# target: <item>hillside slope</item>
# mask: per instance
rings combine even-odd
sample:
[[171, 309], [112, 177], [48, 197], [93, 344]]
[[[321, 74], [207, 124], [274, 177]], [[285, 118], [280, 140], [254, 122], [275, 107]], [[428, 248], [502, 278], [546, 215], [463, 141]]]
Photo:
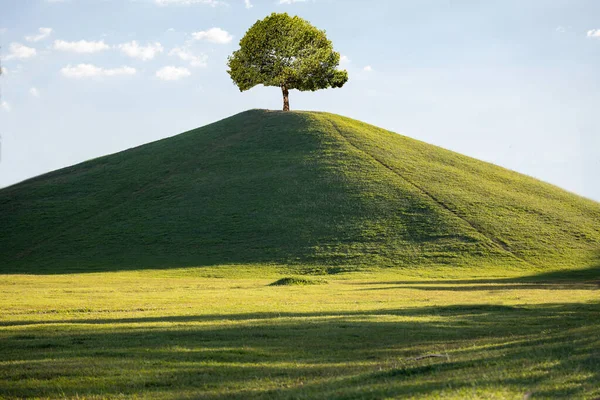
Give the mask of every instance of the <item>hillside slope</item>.
[[352, 268], [356, 266], [423, 267], [438, 265], [540, 269], [585, 266], [600, 246], [600, 204], [580, 197], [538, 180], [350, 119], [325, 113], [252, 110], [183, 134], [49, 173], [0, 190], [0, 273], [41, 273], [233, 264], [290, 264]]

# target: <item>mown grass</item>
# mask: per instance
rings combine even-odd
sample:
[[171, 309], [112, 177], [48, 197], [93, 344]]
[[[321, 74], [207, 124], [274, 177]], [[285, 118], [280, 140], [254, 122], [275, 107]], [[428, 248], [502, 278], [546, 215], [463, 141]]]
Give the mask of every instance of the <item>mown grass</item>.
[[[600, 396], [600, 318], [598, 251], [600, 247], [600, 204], [531, 178], [343, 117], [321, 113], [253, 110], [184, 134], [53, 172], [0, 191], [0, 398], [411, 398], [594, 398]], [[418, 358], [433, 353], [444, 357]]]
[[[521, 399], [528, 392], [532, 398], [595, 398], [600, 396], [600, 314], [598, 267], [579, 272], [562, 271], [536, 276], [480, 276], [476, 270], [412, 272], [372, 271], [327, 275], [328, 285], [268, 286], [288, 273], [287, 267], [254, 266], [250, 268], [226, 266], [220, 268], [155, 270], [108, 273], [48, 275], [4, 275], [0, 283], [0, 398], [363, 398], [442, 398]], [[427, 353], [448, 355], [440, 358], [414, 359]]]
[[585, 267], [600, 247], [600, 205], [538, 180], [344, 117], [316, 112], [275, 112], [252, 110], [183, 134], [53, 172], [0, 190], [0, 272], [42, 274], [241, 264], [296, 264], [298, 274], [322, 269], [344, 271], [376, 267], [410, 268], [473, 267], [484, 269], [542, 270], [559, 267]]

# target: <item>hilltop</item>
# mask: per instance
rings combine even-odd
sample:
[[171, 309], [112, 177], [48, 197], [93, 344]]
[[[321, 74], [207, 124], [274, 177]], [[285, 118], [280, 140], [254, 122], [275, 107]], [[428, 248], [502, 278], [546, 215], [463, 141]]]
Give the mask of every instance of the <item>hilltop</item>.
[[0, 190], [0, 223], [4, 231], [0, 238], [0, 273], [49, 273], [240, 264], [296, 265], [300, 272], [322, 269], [333, 271], [367, 267], [394, 267], [465, 266], [515, 268], [536, 270], [586, 266], [600, 247], [600, 204], [535, 179], [345, 117], [319, 112], [280, 112], [252, 110], [179, 135], [55, 171]]

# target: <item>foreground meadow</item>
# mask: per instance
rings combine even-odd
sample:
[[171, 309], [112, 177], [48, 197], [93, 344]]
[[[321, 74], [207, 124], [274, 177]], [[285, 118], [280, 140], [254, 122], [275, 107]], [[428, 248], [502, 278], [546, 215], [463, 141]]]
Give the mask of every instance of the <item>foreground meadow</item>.
[[422, 398], [595, 398], [600, 396], [600, 303], [597, 268], [577, 273], [552, 273], [529, 277], [513, 275], [482, 276], [464, 271], [432, 271], [427, 275], [405, 272], [368, 271], [313, 277], [316, 285], [268, 286], [289, 272], [275, 269], [212, 268], [53, 275], [3, 275], [0, 284], [0, 398], [381, 398], [385, 397]]

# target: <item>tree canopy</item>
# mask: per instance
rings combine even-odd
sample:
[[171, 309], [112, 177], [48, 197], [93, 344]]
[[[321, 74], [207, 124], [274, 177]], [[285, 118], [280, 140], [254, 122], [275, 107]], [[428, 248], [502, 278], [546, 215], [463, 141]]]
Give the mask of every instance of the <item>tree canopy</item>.
[[314, 91], [320, 89], [342, 87], [348, 80], [347, 70], [338, 70], [340, 55], [334, 51], [331, 41], [327, 39], [325, 31], [318, 29], [305, 20], [297, 16], [292, 17], [285, 13], [273, 13], [262, 20], [257, 21], [246, 33], [240, 41], [240, 49], [234, 52], [228, 59], [228, 73], [241, 91], [248, 90], [257, 85], [276, 86], [281, 87], [284, 100], [284, 110], [289, 110], [288, 90], [293, 89], [304, 91]]

